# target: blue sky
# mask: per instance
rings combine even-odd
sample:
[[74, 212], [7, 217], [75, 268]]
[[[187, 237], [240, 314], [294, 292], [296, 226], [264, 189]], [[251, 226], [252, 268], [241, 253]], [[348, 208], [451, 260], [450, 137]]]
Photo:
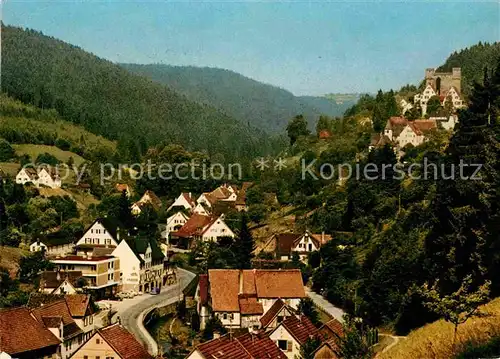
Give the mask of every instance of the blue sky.
[[450, 2], [446, 1], [358, 2], [295, 2], [175, 1], [36, 1], [4, 0], [3, 20], [6, 24], [32, 28], [81, 47], [86, 50], [115, 62], [156, 63], [218, 67], [233, 70], [260, 81], [283, 87], [298, 95], [317, 95], [333, 92], [374, 92], [378, 89], [398, 88], [405, 83], [417, 83], [422, 79], [425, 68], [439, 66], [451, 52], [482, 41], [498, 41], [500, 37], [500, 10], [498, 2]]

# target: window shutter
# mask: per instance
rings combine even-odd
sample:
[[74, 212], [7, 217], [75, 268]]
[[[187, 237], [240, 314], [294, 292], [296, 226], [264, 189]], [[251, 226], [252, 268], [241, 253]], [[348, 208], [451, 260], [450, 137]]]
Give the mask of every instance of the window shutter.
[[293, 343], [292, 341], [288, 341], [287, 344], [287, 351], [290, 352], [292, 351], [293, 347]]

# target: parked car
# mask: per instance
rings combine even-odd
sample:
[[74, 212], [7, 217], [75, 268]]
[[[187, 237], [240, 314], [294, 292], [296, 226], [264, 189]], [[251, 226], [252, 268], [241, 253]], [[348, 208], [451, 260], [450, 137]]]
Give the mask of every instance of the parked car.
[[153, 288], [150, 292], [151, 295], [156, 295], [160, 293], [160, 288]]

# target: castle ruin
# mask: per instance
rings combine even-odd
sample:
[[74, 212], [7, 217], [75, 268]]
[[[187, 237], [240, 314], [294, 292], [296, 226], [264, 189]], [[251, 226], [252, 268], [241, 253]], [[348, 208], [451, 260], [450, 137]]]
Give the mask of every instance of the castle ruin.
[[445, 95], [451, 87], [455, 87], [458, 93], [461, 94], [461, 68], [453, 68], [451, 73], [442, 72], [438, 72], [433, 68], [428, 68], [425, 72], [425, 76], [426, 86], [431, 85], [436, 92], [438, 96]]

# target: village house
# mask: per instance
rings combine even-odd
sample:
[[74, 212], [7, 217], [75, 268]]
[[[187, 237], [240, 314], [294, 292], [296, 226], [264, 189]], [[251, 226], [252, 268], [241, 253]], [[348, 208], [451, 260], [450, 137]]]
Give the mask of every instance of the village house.
[[437, 125], [435, 120], [420, 120], [410, 121], [402, 117], [391, 117], [387, 122], [383, 135], [393, 142], [400, 150], [410, 144], [415, 147], [422, 144], [427, 140], [426, 135], [431, 131], [436, 129]]
[[112, 256], [94, 256], [90, 251], [88, 254], [80, 255], [71, 255], [63, 257], [58, 257], [51, 260], [58, 270], [76, 270], [82, 272], [82, 276], [86, 281], [84, 288], [91, 290], [97, 299], [109, 297], [117, 293], [120, 282], [120, 262], [119, 258]]
[[282, 300], [278, 299], [264, 315], [260, 319], [261, 329], [268, 331], [273, 330], [282, 322], [288, 317], [296, 314], [296, 311], [288, 305]]
[[449, 131], [453, 130], [458, 122], [458, 116], [454, 114], [451, 115], [447, 117], [445, 116], [434, 117], [430, 117], [429, 120], [435, 120], [438, 127], [439, 128]]
[[165, 238], [168, 244], [168, 242], [170, 235], [170, 233], [177, 231], [189, 220], [189, 217], [184, 213], [180, 211], [178, 212], [177, 212], [173, 215], [167, 218], [165, 231], [162, 234], [163, 238]]
[[129, 331], [118, 323], [101, 329], [97, 329], [90, 339], [81, 346], [71, 357], [71, 359], [92, 359], [96, 358], [105, 359], [154, 359]]
[[314, 354], [314, 359], [340, 359], [338, 343], [344, 335], [343, 330], [343, 326], [337, 319], [332, 319], [320, 327], [319, 331], [319, 335], [323, 341]]
[[332, 239], [332, 236], [324, 233], [320, 234], [314, 234], [307, 231], [303, 234], [291, 233], [280, 233], [272, 235], [261, 250], [263, 252], [272, 253], [276, 259], [286, 261], [291, 260], [294, 252], [296, 252], [299, 256], [301, 261], [306, 263], [309, 255], [311, 252], [318, 251], [321, 247]]
[[38, 239], [30, 245], [30, 252], [36, 252], [41, 251], [46, 252], [47, 250], [47, 246]]
[[193, 198], [191, 193], [181, 193], [177, 198], [167, 210], [167, 213], [176, 207], [181, 207], [191, 212], [196, 206], [196, 203]]
[[70, 314], [74, 321], [80, 328], [84, 334], [82, 337], [83, 342], [89, 339], [95, 328], [94, 321], [94, 315], [91, 303], [91, 299], [89, 294], [57, 294], [31, 293], [27, 306], [32, 309], [39, 308], [65, 299]]
[[165, 256], [155, 239], [148, 240], [143, 238], [129, 237], [121, 240], [120, 244], [113, 250], [112, 255], [120, 259], [121, 281], [121, 291], [148, 292], [156, 288], [160, 288], [166, 284], [172, 273], [167, 273], [165, 266]]
[[235, 209], [239, 212], [246, 211], [244, 212], [248, 211], [248, 207], [246, 201], [246, 194], [247, 190], [254, 184], [251, 182], [244, 182], [241, 188], [238, 192], [237, 198], [235, 202]]
[[224, 202], [231, 202], [233, 205], [236, 201], [238, 196], [238, 190], [236, 186], [223, 184], [211, 192], [203, 193], [200, 196], [197, 200], [197, 204], [204, 204], [206, 207], [211, 208], [215, 206], [217, 202], [221, 201]]
[[70, 271], [61, 271], [58, 270], [54, 271], [43, 271], [41, 274], [39, 291], [43, 293], [50, 294], [74, 294], [78, 293], [78, 289], [79, 285], [78, 281], [82, 278], [82, 271], [68, 270]]
[[260, 334], [254, 334], [248, 333], [240, 336], [234, 337], [230, 334], [225, 335], [204, 343], [198, 345], [185, 359], [275, 359], [286, 359], [286, 357], [266, 335]]
[[[20, 307], [18, 308], [4, 309], [0, 309], [0, 351], [10, 355], [11, 357], [19, 359], [61, 359], [61, 341], [59, 338], [59, 329], [63, 330], [62, 325], [56, 330], [51, 330], [45, 326], [44, 322], [39, 322], [27, 307]], [[47, 325], [52, 321], [55, 323], [63, 321], [60, 314], [57, 318], [51, 319], [46, 319]]]
[[212, 314], [220, 319], [223, 325], [228, 328], [248, 328], [254, 331], [261, 328], [260, 320], [267, 311], [271, 309], [277, 300], [282, 300], [291, 308], [296, 309], [300, 301], [305, 295], [301, 274], [299, 270], [236, 270], [214, 269], [208, 271], [208, 301]]
[[76, 244], [77, 253], [82, 254], [87, 251], [91, 251], [95, 248], [101, 247], [104, 248], [115, 248], [118, 244], [118, 231], [116, 225], [107, 218], [98, 218], [90, 225]]
[[132, 205], [131, 210], [132, 214], [137, 216], [141, 213], [144, 206], [150, 205], [155, 211], [159, 211], [162, 206], [162, 202], [161, 201], [152, 190], [147, 190], [144, 194], [139, 201], [136, 202]]
[[195, 214], [199, 214], [203, 215], [208, 216], [210, 215], [210, 211], [201, 203], [198, 203], [195, 208], [194, 208], [192, 212]]
[[400, 106], [402, 110], [401, 113], [403, 115], [408, 111], [412, 109], [415, 106], [408, 101], [404, 98], [402, 98], [399, 103]]
[[319, 331], [307, 317], [302, 315], [297, 316], [293, 315], [288, 317], [279, 324], [273, 331], [269, 333], [269, 337], [289, 359], [301, 358], [300, 351], [302, 346], [306, 343], [309, 338], [313, 338], [319, 335]]
[[41, 306], [32, 310], [32, 314], [39, 322], [44, 324], [62, 343], [60, 352], [62, 359], [67, 359], [84, 341], [85, 334], [72, 318], [66, 300], [62, 299], [55, 302]]
[[370, 153], [373, 149], [378, 148], [382, 148], [387, 145], [391, 147], [391, 148], [395, 148], [395, 145], [393, 141], [387, 136], [383, 134], [379, 133], [371, 135], [371, 138], [369, 148]]
[[24, 185], [28, 183], [32, 183], [36, 187], [44, 186], [52, 188], [61, 188], [61, 180], [56, 170], [52, 168], [44, 166], [36, 169], [31, 167], [24, 167], [20, 170], [16, 176], [16, 183]]
[[176, 240], [178, 244], [188, 247], [196, 240], [206, 242], [213, 241], [217, 242], [223, 237], [228, 237], [235, 238], [236, 236], [232, 230], [225, 224], [223, 214], [219, 217], [213, 217], [197, 214], [193, 214], [183, 226], [178, 230], [174, 232], [171, 232], [171, 237]]

